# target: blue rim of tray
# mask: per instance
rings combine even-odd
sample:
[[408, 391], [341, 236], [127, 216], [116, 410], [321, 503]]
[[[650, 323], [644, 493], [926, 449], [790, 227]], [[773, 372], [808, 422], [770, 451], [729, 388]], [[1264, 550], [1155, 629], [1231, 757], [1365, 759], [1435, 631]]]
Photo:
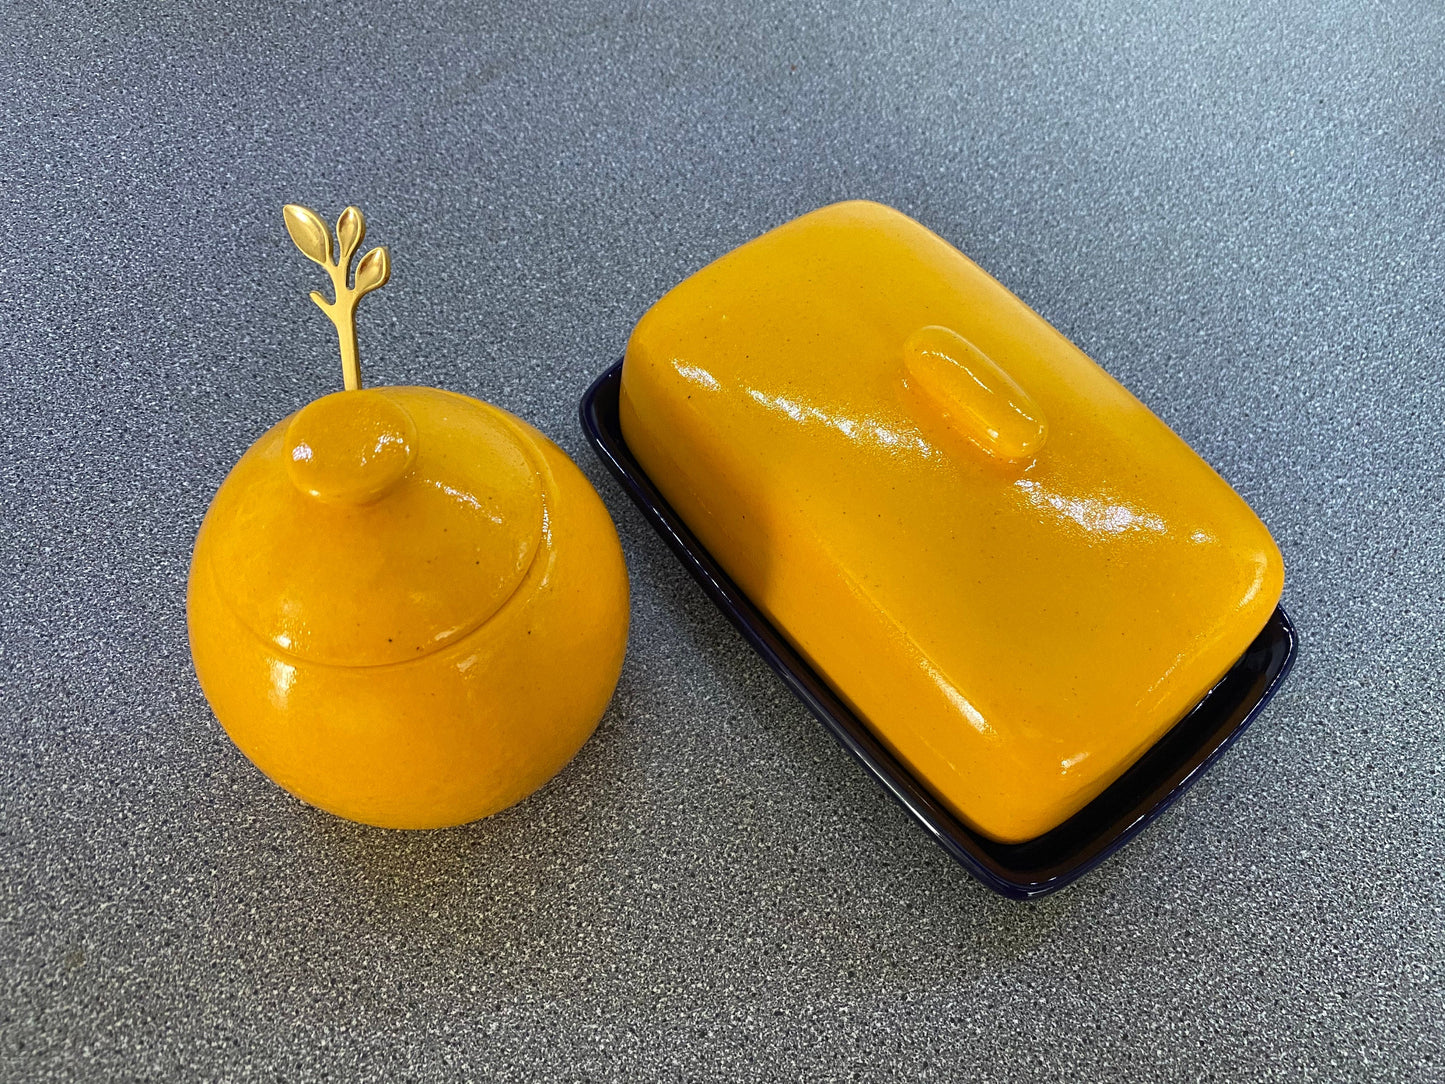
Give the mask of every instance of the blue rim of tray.
[[1036, 898], [1066, 886], [1123, 846], [1183, 794], [1246, 728], [1286, 678], [1298, 646], [1295, 631], [1283, 608], [1278, 606], [1262, 631], [1231, 670], [1187, 714], [1114, 783], [1074, 816], [1044, 835], [1020, 844], [1000, 844], [970, 829], [936, 799], [841, 700], [719, 566], [657, 490], [629, 450], [621, 432], [618, 410], [622, 364], [620, 360], [592, 383], [580, 405], [581, 424], [598, 455], [704, 590], [796, 695], [862, 765], [949, 854], [985, 885], [1012, 899]]

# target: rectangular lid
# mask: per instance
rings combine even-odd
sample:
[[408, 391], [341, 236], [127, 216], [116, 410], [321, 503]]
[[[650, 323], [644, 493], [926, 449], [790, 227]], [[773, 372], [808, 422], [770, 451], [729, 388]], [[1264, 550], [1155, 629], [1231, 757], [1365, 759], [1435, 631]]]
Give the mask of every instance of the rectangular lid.
[[987, 836], [1010, 842], [1033, 838], [1067, 819], [1127, 768], [1213, 685], [1263, 627], [1282, 592], [1283, 560], [1263, 524], [1223, 480], [1138, 400], [969, 259], [908, 217], [875, 203], [849, 202], [818, 210], [742, 246], [675, 287], [638, 322], [624, 361], [620, 410], [624, 438], [655, 484], [728, 573], [901, 760], [956, 814]]

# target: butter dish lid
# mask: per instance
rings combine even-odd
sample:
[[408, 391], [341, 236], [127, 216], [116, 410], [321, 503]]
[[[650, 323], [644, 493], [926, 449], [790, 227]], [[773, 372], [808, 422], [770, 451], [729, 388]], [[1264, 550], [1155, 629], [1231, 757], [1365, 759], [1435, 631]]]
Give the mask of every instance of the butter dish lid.
[[990, 838], [1017, 842], [1044, 834], [1090, 802], [1199, 701], [1261, 632], [1279, 597], [1283, 571], [1277, 548], [1257, 516], [1197, 454], [1123, 387], [960, 252], [904, 215], [876, 204], [855, 201], [813, 212], [736, 249], [672, 289], [640, 321], [629, 342], [619, 394], [621, 432], [648, 477], [740, 588], [951, 811]]
[[212, 576], [223, 598], [251, 631], [293, 657], [335, 666], [374, 666], [408, 662], [458, 640], [490, 618], [519, 587], [545, 539], [543, 485], [526, 449], [501, 413], [465, 396], [429, 388], [383, 387], [343, 391], [322, 397], [272, 428], [243, 456], [222, 486], [202, 528]]

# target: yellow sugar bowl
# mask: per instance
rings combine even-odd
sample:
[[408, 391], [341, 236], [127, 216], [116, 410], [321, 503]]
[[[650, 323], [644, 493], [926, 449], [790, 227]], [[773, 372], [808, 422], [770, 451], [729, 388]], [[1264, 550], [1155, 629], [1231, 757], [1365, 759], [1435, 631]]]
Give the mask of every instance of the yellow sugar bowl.
[[362, 389], [353, 321], [357, 300], [390, 278], [386, 250], [368, 252], [348, 285], [349, 265], [365, 231], [361, 213], [349, 207], [338, 222], [335, 260], [328, 227], [308, 209], [288, 205], [285, 220], [298, 247], [330, 273], [337, 297], [312, 296], [339, 328], [346, 390], [324, 396], [272, 427], [246, 452], [221, 485], [200, 527], [190, 571], [188, 601], [190, 644], [200, 684], [221, 724], [240, 749], [276, 783], [303, 800], [345, 818], [382, 827], [431, 828], [465, 823], [501, 810], [533, 792], [563, 767], [593, 732], [618, 683], [630, 613], [628, 579], [615, 529], [596, 492], [567, 456], [537, 430], [501, 409], [459, 394], [421, 386]]

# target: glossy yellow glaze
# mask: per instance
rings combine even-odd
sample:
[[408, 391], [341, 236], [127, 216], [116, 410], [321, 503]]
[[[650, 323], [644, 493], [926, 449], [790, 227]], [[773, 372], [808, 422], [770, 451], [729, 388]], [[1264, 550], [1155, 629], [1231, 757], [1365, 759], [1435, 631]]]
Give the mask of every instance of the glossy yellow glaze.
[[264, 434], [237, 464], [220, 489], [201, 527], [191, 568], [188, 604], [192, 652], [203, 689], [232, 740], [272, 779], [305, 801], [350, 819], [387, 827], [426, 828], [463, 823], [500, 810], [532, 792], [562, 767], [592, 733], [620, 676], [628, 624], [628, 581], [614, 526], [590, 484], [561, 450], [521, 420], [472, 398], [433, 389], [400, 387], [341, 392], [318, 400]]
[[631, 337], [623, 369], [620, 418], [627, 443], [655, 483], [733, 578], [900, 758], [960, 817], [994, 839], [1015, 842], [1041, 835], [1084, 806], [1173, 725], [1232, 665], [1264, 625], [1282, 593], [1283, 561], [1267, 530], [1240, 497], [1172, 431], [1113, 379], [961, 253], [907, 217], [875, 203], [851, 202], [817, 210], [736, 250], [674, 288], [643, 317]]

